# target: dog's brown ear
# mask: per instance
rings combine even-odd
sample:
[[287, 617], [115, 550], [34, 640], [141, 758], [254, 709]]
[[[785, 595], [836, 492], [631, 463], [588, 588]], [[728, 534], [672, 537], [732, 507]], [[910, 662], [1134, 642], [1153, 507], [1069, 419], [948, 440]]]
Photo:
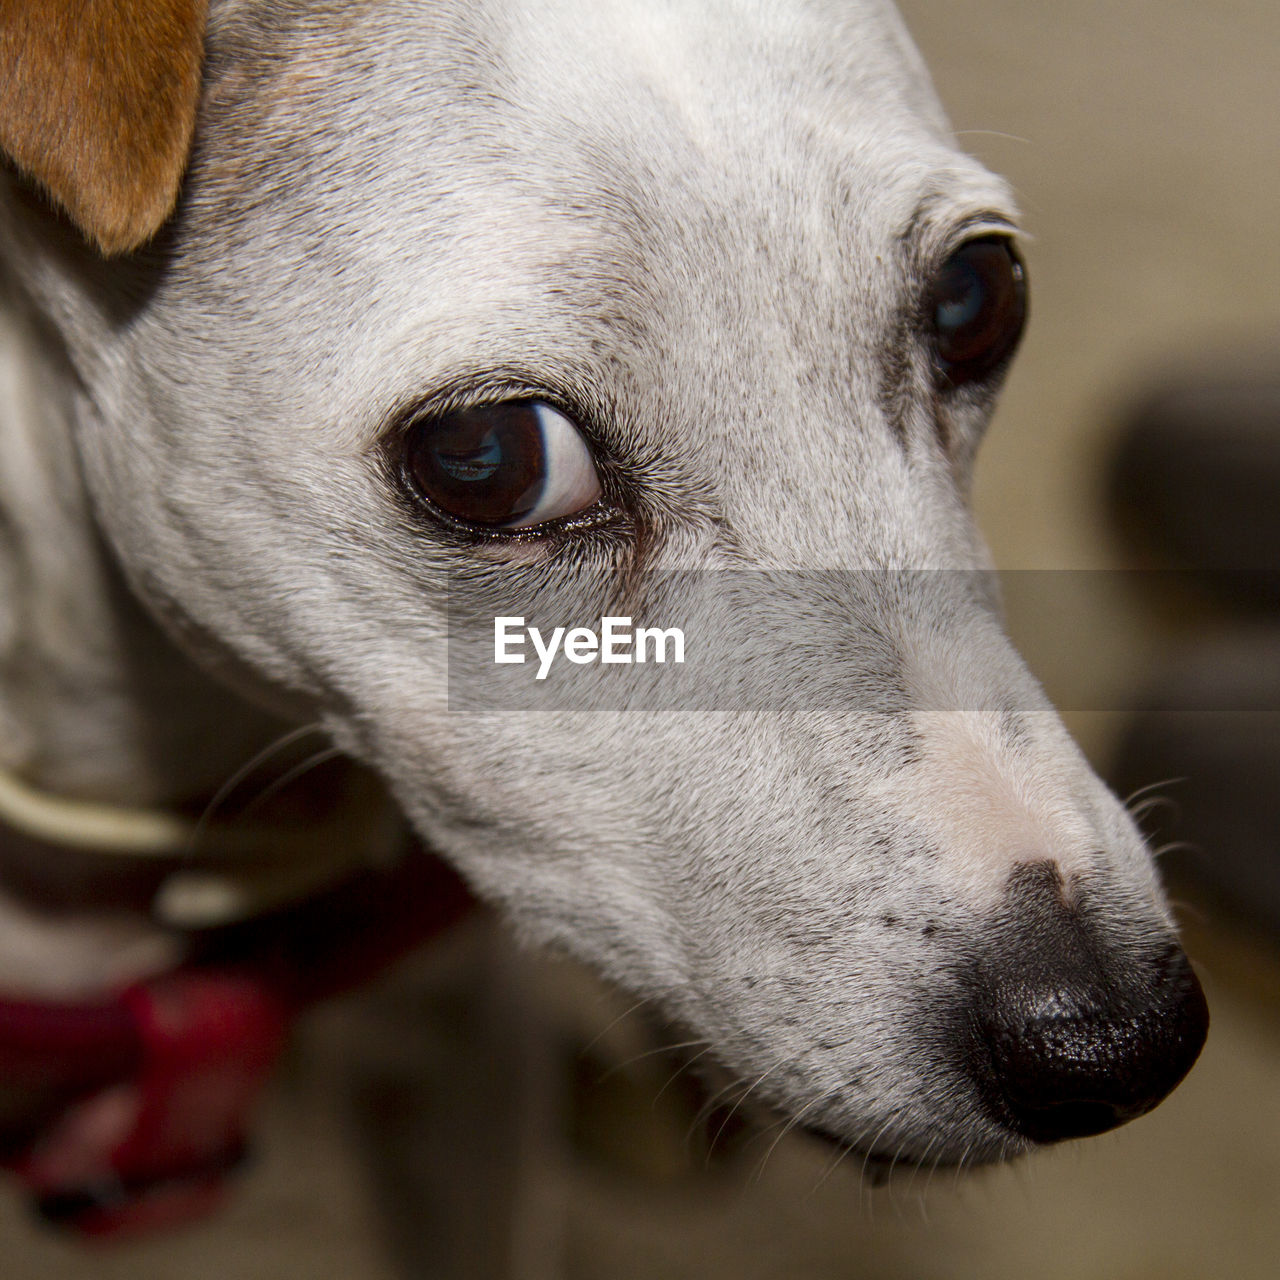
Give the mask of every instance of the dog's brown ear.
[[109, 255], [135, 249], [156, 233], [173, 209], [187, 160], [199, 98], [207, 0], [0, 0], [0, 151], [59, 204], [99, 250]]

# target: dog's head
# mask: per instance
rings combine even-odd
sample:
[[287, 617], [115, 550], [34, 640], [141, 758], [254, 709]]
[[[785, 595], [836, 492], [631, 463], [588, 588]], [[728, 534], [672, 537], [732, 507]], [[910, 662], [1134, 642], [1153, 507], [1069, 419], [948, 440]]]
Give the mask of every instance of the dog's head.
[[[283, 692], [323, 717], [341, 745], [379, 770], [420, 832], [533, 937], [558, 942], [694, 1028], [755, 1093], [845, 1143], [910, 1160], [984, 1160], [1112, 1126], [1153, 1106], [1189, 1069], [1205, 1033], [1204, 999], [1179, 948], [1142, 837], [1077, 751], [1001, 632], [994, 604], [966, 576], [986, 560], [965, 502], [973, 454], [1023, 322], [1025, 285], [1006, 188], [956, 148], [898, 19], [878, 3], [703, 4], [584, 0], [465, 3], [228, 0], [213, 5], [194, 148], [177, 214], [142, 253], [105, 263], [14, 195], [6, 202], [14, 268], [58, 330], [82, 385], [74, 431], [102, 526], [138, 593], [195, 654]], [[748, 609], [793, 629], [748, 698], [731, 663], [702, 672], [713, 696], [686, 712], [646, 705], [450, 710], [449, 608], [490, 618], [516, 612], [511, 600], [558, 600], [574, 622], [611, 610], [683, 627], [690, 648], [726, 627], [723, 596], [682, 592], [668, 570], [730, 570], [754, 582]], [[89, 209], [37, 174], [89, 232], [108, 242]]]

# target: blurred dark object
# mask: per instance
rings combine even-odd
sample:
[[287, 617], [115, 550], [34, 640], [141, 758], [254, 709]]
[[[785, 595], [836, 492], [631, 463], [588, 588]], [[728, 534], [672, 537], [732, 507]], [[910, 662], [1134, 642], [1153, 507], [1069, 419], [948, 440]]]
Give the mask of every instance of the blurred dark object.
[[1166, 384], [1148, 395], [1132, 414], [1111, 468], [1109, 500], [1114, 517], [1127, 538], [1166, 567], [1191, 570], [1216, 599], [1227, 606], [1280, 609], [1280, 351], [1273, 368], [1253, 375], [1205, 374]]
[[[1280, 349], [1273, 363], [1258, 374], [1195, 374], [1170, 380], [1140, 401], [1124, 432], [1111, 469], [1108, 498], [1116, 526], [1156, 569], [1179, 569], [1175, 578], [1198, 583], [1210, 608], [1200, 612], [1171, 657], [1151, 672], [1117, 752], [1110, 779], [1122, 796], [1150, 788], [1133, 806], [1157, 848], [1168, 844], [1160, 865], [1171, 886], [1280, 937], [1280, 586]], [[1179, 625], [1187, 621], [1189, 598], [1183, 595]]]
[[1122, 796], [1139, 792], [1132, 806], [1156, 849], [1164, 848], [1159, 865], [1169, 885], [1280, 937], [1280, 652], [1279, 627], [1231, 633], [1189, 645], [1157, 671], [1147, 687], [1147, 703], [1134, 715], [1120, 745], [1110, 780]]
[[19, 1174], [45, 1221], [97, 1239], [135, 1236], [199, 1220], [219, 1206], [227, 1175], [243, 1165], [250, 1113], [284, 1042], [289, 1023], [307, 1005], [368, 981], [417, 945], [447, 929], [474, 905], [465, 885], [448, 866], [414, 844], [392, 865], [359, 871], [303, 902], [209, 934], [195, 945], [190, 963], [86, 1003], [0, 1000], [0, 1081], [41, 1109], [33, 1125], [8, 1124], [0, 1148], [0, 1164]]

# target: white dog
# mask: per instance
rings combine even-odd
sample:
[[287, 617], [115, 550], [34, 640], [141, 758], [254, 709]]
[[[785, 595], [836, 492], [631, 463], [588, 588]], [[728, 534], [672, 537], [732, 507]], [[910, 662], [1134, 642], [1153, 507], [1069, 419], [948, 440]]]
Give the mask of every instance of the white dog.
[[[148, 0], [30, 2], [0, 17], [0, 142], [12, 162], [0, 188], [0, 266], [9, 335], [0, 418], [0, 742], [13, 826], [68, 804], [85, 820], [136, 830], [215, 788], [287, 725], [319, 721], [342, 750], [379, 774], [418, 834], [529, 937], [560, 945], [694, 1029], [759, 1098], [873, 1158], [978, 1163], [1109, 1127], [1153, 1107], [1191, 1067], [1207, 1018], [1139, 832], [1076, 750], [965, 572], [987, 564], [966, 500], [975, 449], [1024, 320], [1025, 286], [1007, 189], [956, 146], [897, 15], [873, 0], [213, 0]], [[764, 700], [732, 701], [740, 671], [705, 668], [713, 700], [687, 713], [635, 706], [460, 710], [448, 698], [449, 609], [488, 619], [521, 612], [511, 600], [553, 598], [594, 619], [609, 592], [631, 613], [682, 626], [690, 650], [726, 625], [713, 593], [684, 599], [668, 569], [755, 574], [758, 608], [803, 621], [813, 646], [791, 645], [760, 682]], [[0, 868], [0, 983], [13, 997], [80, 997], [176, 962], [174, 934], [130, 913], [50, 919]]]

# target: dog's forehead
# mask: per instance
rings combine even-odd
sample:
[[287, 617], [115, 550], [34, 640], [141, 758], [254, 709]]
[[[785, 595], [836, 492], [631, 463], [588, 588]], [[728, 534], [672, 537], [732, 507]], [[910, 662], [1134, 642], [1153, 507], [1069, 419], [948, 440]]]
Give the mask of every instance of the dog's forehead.
[[[804, 92], [835, 88], [852, 77], [879, 82], [878, 95], [891, 94], [942, 131], [947, 127], [927, 73], [894, 6], [884, 0], [374, 0], [210, 0], [210, 38], [215, 51], [231, 46], [276, 62], [292, 48], [305, 49], [313, 56], [364, 48], [364, 53], [417, 64], [446, 80], [458, 72], [475, 87], [541, 86], [551, 97], [595, 96], [598, 108], [612, 106], [597, 94], [629, 78], [644, 80], [653, 94], [707, 113], [722, 108], [732, 116], [744, 100], [781, 85], [797, 98]], [[380, 48], [369, 48], [368, 37], [380, 35]]]
[[[336, 415], [376, 432], [369, 394], [391, 403], [484, 367], [589, 368], [604, 346], [647, 345], [647, 364], [681, 350], [684, 364], [732, 351], [734, 363], [757, 362], [752, 343], [780, 352], [813, 346], [803, 328], [846, 350], [859, 325], [868, 343], [904, 286], [900, 264], [889, 261], [907, 234], [1009, 204], [1003, 184], [954, 148], [929, 82], [894, 10], [873, 0], [762, 3], [758, 0], [494, 0], [464, 3], [233, 0], [216, 8], [211, 37], [210, 88], [186, 209], [187, 248], [175, 278], [190, 305], [216, 291], [240, 293], [272, 330], [266, 345], [287, 355], [289, 333], [306, 333], [316, 346], [327, 315], [361, 331], [359, 350], [342, 341], [344, 399], [328, 399]], [[696, 341], [711, 325], [733, 336], [724, 342]], [[689, 368], [690, 382], [710, 385], [710, 371]]]
[[931, 85], [895, 10], [877, 0], [690, 3], [686, 0], [491, 0], [487, 3], [359, 2], [223, 0], [211, 24], [211, 90], [204, 117], [204, 176], [227, 190], [263, 179], [270, 164], [280, 166], [275, 178], [321, 178], [359, 210], [360, 194], [403, 197], [381, 207], [389, 219], [422, 216], [425, 230], [450, 197], [477, 193], [518, 219], [537, 208], [598, 215], [599, 222], [641, 220], [660, 222], [714, 206], [737, 217], [770, 209], [797, 226], [837, 202], [850, 213], [843, 230], [907, 226], [928, 196], [933, 208], [1008, 205], [1002, 185], [954, 147]]
[[695, 262], [682, 264], [685, 272], [717, 259], [715, 239], [736, 254], [749, 240], [780, 248], [790, 277], [804, 270], [787, 246], [806, 237], [818, 250], [834, 234], [845, 254], [865, 252], [859, 271], [883, 251], [885, 234], [905, 235], [921, 220], [1010, 206], [1003, 185], [956, 149], [933, 88], [895, 9], [874, 0], [778, 4], [747, 0], [718, 3], [544, 0], [515, 6], [498, 42], [484, 45], [489, 91], [511, 109], [493, 112], [514, 153], [554, 191], [558, 182], [586, 203], [599, 194], [601, 213], [620, 208], [638, 222], [633, 239], [656, 234], [675, 251], [692, 241]]
[[910, 115], [939, 134], [947, 127], [927, 77], [893, 9], [874, 1], [771, 3], [741, 0], [711, 4], [672, 0], [651, 3], [640, 0], [537, 0], [513, 6], [496, 45], [487, 46], [504, 82], [528, 113], [558, 115], [580, 128], [594, 123], [632, 141], [648, 117], [651, 136], [681, 137], [709, 158], [740, 159], [745, 155], [766, 166], [801, 139], [853, 130], [880, 131]]

